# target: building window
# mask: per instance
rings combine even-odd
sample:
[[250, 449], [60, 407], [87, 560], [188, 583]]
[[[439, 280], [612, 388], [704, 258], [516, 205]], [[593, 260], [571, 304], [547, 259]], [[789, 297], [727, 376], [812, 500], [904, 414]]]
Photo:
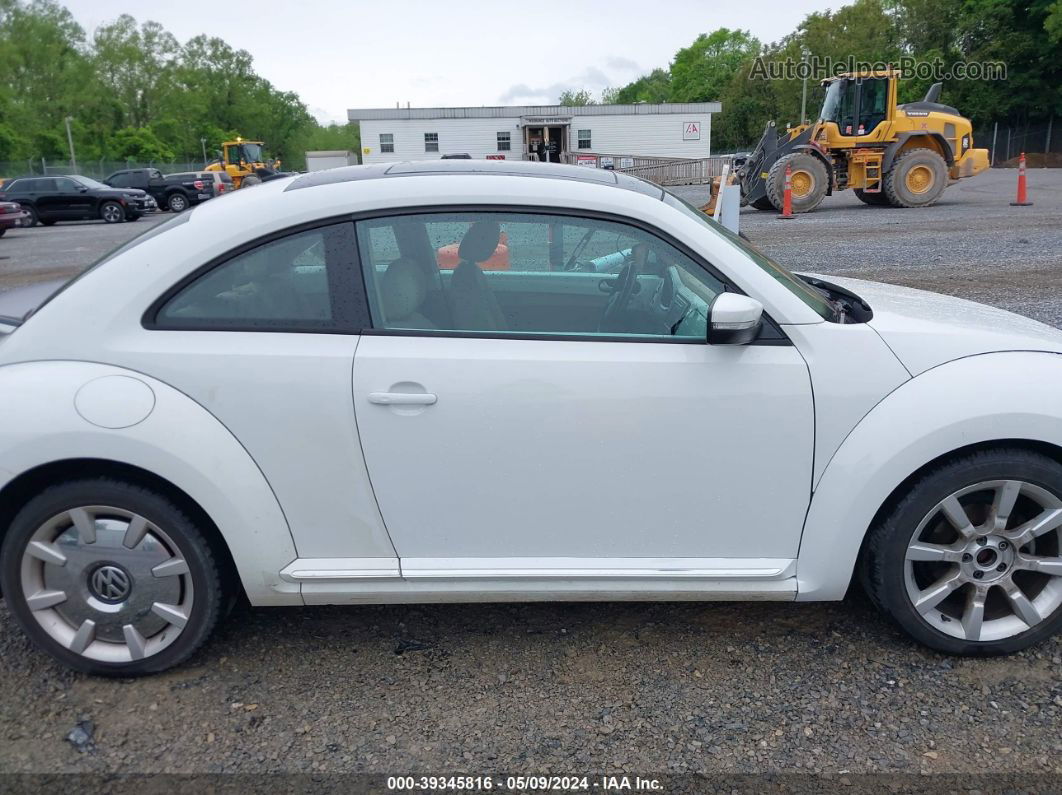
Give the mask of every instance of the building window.
[[497, 132], [497, 151], [511, 151], [511, 140], [509, 132]]
[[424, 133], [425, 151], [428, 152], [439, 152], [439, 146], [438, 133]]
[[579, 129], [577, 137], [577, 147], [580, 149], [586, 149], [588, 150], [592, 148], [591, 143], [591, 130], [587, 129]]
[[381, 153], [394, 153], [394, 138], [393, 134], [380, 134], [379, 138], [380, 142], [380, 149]]

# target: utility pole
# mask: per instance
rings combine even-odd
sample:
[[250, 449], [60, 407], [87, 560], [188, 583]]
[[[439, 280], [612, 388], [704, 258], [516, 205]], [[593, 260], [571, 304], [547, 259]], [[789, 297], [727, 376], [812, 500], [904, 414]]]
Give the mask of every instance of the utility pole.
[[807, 46], [802, 46], [802, 63], [804, 67], [803, 72], [801, 110], [800, 123], [803, 124], [807, 122], [806, 113], [807, 87], [808, 74], [807, 61], [809, 53]]
[[207, 157], [205, 145], [206, 143], [206, 137], [202, 137], [200, 140], [202, 149], [203, 161], [204, 169], [207, 164]]
[[74, 118], [70, 116], [65, 116], [65, 123], [70, 155], [70, 160], [72, 173], [77, 173], [77, 166], [71, 128], [71, 122]]
[[1049, 119], [1047, 130], [1045, 145], [1045, 152], [1043, 164], [1044, 169], [1048, 167], [1048, 155], [1051, 150], [1052, 137], [1053, 119], [1053, 114]]

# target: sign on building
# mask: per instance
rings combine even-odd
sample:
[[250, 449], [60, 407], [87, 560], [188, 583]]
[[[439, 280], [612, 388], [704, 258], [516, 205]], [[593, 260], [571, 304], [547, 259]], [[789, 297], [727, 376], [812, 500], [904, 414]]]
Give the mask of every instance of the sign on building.
[[576, 160], [576, 164], [580, 166], [597, 167], [597, 160], [596, 156], [590, 155], [577, 155]]
[[700, 123], [696, 121], [688, 121], [684, 123], [682, 140], [700, 140]]

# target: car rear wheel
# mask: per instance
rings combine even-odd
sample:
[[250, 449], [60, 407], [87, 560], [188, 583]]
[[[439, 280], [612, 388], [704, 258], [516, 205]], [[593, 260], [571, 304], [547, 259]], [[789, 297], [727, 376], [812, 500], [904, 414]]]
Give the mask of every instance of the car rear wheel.
[[182, 212], [188, 208], [189, 204], [188, 200], [182, 193], [173, 193], [168, 197], [167, 206], [171, 212], [178, 213]]
[[946, 161], [936, 152], [926, 148], [916, 148], [903, 153], [895, 161], [884, 177], [884, 191], [893, 206], [910, 208], [928, 206], [934, 202], [943, 194], [948, 182], [948, 171]]
[[870, 532], [862, 560], [863, 581], [871, 599], [913, 637], [932, 648], [948, 653], [967, 655], [997, 655], [1021, 650], [1054, 635], [1062, 626], [1062, 466], [1048, 457], [1022, 449], [1000, 449], [973, 453], [939, 466], [920, 477], [880, 524]]
[[186, 660], [207, 638], [216, 624], [222, 599], [219, 570], [209, 545], [192, 521], [166, 497], [135, 485], [111, 479], [88, 479], [63, 483], [48, 489], [25, 505], [12, 523], [0, 554], [3, 591], [17, 620], [34, 642], [61, 662], [87, 673], [108, 676], [131, 676], [159, 672]]
[[100, 217], [107, 223], [111, 224], [120, 222], [125, 219], [125, 212], [121, 205], [117, 202], [111, 201], [107, 201], [102, 204], [100, 208]]

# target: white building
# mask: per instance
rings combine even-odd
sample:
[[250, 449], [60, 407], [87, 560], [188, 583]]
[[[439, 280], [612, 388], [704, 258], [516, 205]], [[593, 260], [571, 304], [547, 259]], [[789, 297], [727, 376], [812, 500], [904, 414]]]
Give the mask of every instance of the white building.
[[710, 155], [711, 114], [722, 110], [719, 102], [617, 105], [362, 109], [349, 109], [347, 118], [360, 123], [363, 164], [438, 158], [445, 155], [466, 154], [474, 158], [507, 159], [548, 159], [554, 162], [582, 162], [587, 165], [630, 165], [601, 160], [595, 155], [649, 157], [703, 158]]

